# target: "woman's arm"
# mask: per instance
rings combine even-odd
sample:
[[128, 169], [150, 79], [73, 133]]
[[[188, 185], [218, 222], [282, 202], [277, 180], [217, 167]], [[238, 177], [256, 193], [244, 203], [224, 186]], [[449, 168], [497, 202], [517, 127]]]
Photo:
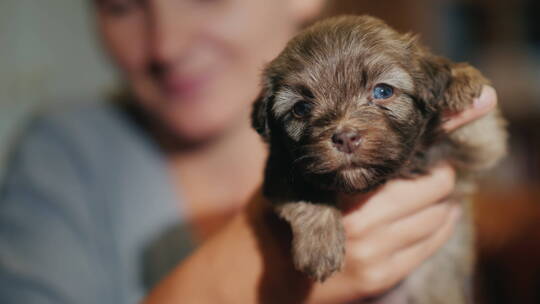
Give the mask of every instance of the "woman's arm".
[[[285, 248], [285, 241], [287, 237], [287, 231], [266, 207], [267, 203], [261, 195], [257, 193], [252, 200], [248, 208], [238, 214], [219, 232], [205, 243], [180, 265], [151, 292], [145, 303], [223, 303], [258, 303], [262, 275], [270, 276], [275, 282], [265, 282], [275, 286], [275, 299], [288, 297], [296, 292], [296, 284], [305, 284], [289, 262]], [[292, 285], [281, 283], [289, 280]]]

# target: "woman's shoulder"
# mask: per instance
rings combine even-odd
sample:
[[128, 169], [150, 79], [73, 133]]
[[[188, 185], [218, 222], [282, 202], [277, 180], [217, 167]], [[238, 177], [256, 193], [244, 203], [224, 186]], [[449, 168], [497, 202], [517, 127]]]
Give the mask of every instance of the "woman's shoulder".
[[88, 102], [68, 103], [61, 103], [39, 109], [34, 112], [29, 119], [27, 125], [23, 130], [23, 136], [35, 133], [42, 133], [40, 130], [52, 131], [61, 133], [63, 136], [74, 137], [73, 140], [86, 141], [95, 140], [99, 138], [107, 139], [108, 136], [118, 136], [122, 135], [135, 134], [139, 131], [135, 126], [123, 112], [120, 107], [110, 102], [102, 101], [86, 101]]
[[[122, 188], [108, 189], [112, 185], [134, 181], [135, 176], [147, 177], [151, 174], [154, 181], [158, 175], [163, 180], [166, 173], [162, 156], [150, 139], [115, 105], [105, 102], [87, 102], [75, 104], [59, 104], [36, 111], [13, 138], [7, 156], [2, 180], [7, 183], [22, 177], [41, 183], [46, 182], [48, 186], [56, 185], [59, 189], [80, 183], [85, 189], [84, 193], [118, 193], [130, 190]], [[147, 184], [146, 189], [152, 186]]]
[[119, 106], [107, 101], [88, 101], [75, 103], [60, 103], [50, 106], [37, 109], [22, 125], [18, 133], [13, 138], [9, 155], [13, 155], [27, 151], [37, 151], [47, 146], [52, 146], [65, 152], [76, 155], [77, 159], [93, 162], [106, 163], [118, 153], [123, 153], [127, 150], [139, 153], [144, 151], [148, 157], [157, 157], [158, 153], [152, 142], [145, 133], [129, 117]]
[[145, 152], [149, 149], [144, 142], [144, 138], [114, 106], [108, 103], [95, 101], [73, 104], [58, 104], [36, 110], [19, 128], [19, 132], [12, 137], [5, 162], [5, 172], [3, 176], [3, 187], [4, 191], [11, 184], [46, 184], [48, 189], [56, 188], [61, 189], [80, 184], [89, 190], [93, 190], [100, 185], [104, 177], [111, 176], [112, 169], [119, 166], [130, 167], [129, 163], [133, 163], [133, 154], [145, 154], [148, 159], [157, 158], [154, 154]]
[[[140, 258], [146, 246], [155, 236], [180, 219], [163, 162], [140, 133], [119, 110], [109, 104], [96, 102], [72, 105], [60, 105], [43, 109], [36, 113], [18, 136], [8, 159], [8, 167], [0, 188], [0, 221], [6, 223], [0, 231], [0, 259], [0, 273], [29, 295], [34, 295], [36, 285], [26, 284], [31, 278], [46, 283], [52, 294], [71, 300], [83, 294], [91, 302], [104, 302], [99, 297], [110, 291], [106, 298], [123, 298], [128, 300], [114, 302], [135, 302], [144, 293], [140, 285], [142, 269]], [[1, 293], [0, 299], [20, 299], [21, 293]], [[65, 267], [65, 261], [70, 261], [70, 267]]]

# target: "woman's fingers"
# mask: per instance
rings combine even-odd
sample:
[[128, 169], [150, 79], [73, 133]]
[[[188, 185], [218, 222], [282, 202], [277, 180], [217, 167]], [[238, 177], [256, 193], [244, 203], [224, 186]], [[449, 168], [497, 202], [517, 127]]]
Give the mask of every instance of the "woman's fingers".
[[461, 206], [457, 205], [453, 206], [451, 215], [447, 219], [431, 236], [423, 241], [419, 242], [414, 245], [397, 252], [392, 260], [390, 264], [394, 266], [398, 277], [404, 276], [410, 273], [435, 253], [449, 240], [452, 235], [455, 226], [461, 215]]
[[[453, 229], [461, 213], [461, 207], [448, 201], [429, 208], [419, 217], [413, 216], [396, 225], [396, 227], [404, 228], [408, 225], [421, 225], [426, 219], [421, 217], [428, 216], [435, 216], [439, 218], [439, 223], [431, 224], [430, 230], [420, 230], [418, 235], [403, 236], [410, 239], [402, 242], [398, 239], [404, 235], [389, 235], [390, 231], [379, 234], [374, 234], [374, 239], [380, 239], [378, 243], [366, 239], [354, 240], [349, 240], [347, 248], [347, 272], [354, 277], [357, 282], [362, 282], [357, 293], [363, 296], [370, 296], [387, 290], [402, 280], [446, 243], [452, 235]], [[400, 248], [383, 247], [394, 242], [402, 244]]]
[[455, 205], [452, 201], [448, 200], [429, 207], [419, 212], [389, 224], [388, 227], [381, 227], [365, 235], [355, 238], [355, 236], [348, 236], [352, 246], [349, 249], [356, 259], [366, 264], [376, 263], [395, 255], [395, 253], [415, 245], [426, 240], [435, 234], [441, 227], [452, 216]]
[[[367, 233], [371, 230], [378, 227], [384, 227], [400, 218], [402, 218], [417, 212], [422, 209], [435, 204], [445, 198], [452, 191], [455, 181], [455, 173], [452, 167], [447, 164], [441, 164], [433, 169], [428, 175], [409, 180], [395, 180], [390, 182], [379, 189], [372, 195], [368, 197], [363, 201], [360, 200], [356, 202], [362, 208], [358, 208], [344, 216], [343, 222], [348, 234], [352, 236]], [[356, 196], [347, 198], [347, 200], [358, 200]]]
[[424, 241], [434, 235], [449, 218], [453, 216], [454, 209], [456, 204], [448, 200], [429, 207], [424, 209], [419, 212], [407, 217], [398, 220], [385, 228], [381, 227], [377, 232], [370, 235], [363, 241], [364, 247], [372, 247], [371, 251], [376, 251], [377, 255], [381, 257], [392, 255], [397, 252], [413, 246]]
[[472, 107], [468, 109], [458, 113], [454, 113], [446, 117], [445, 121], [443, 125], [443, 129], [450, 132], [486, 114], [495, 108], [497, 104], [497, 96], [496, 92], [494, 88], [490, 86], [484, 86], [481, 94], [479, 98], [475, 99]]
[[454, 227], [461, 213], [459, 206], [455, 206], [450, 217], [428, 238], [416, 244], [398, 252], [390, 257], [362, 265], [363, 267], [359, 275], [363, 283], [361, 293], [368, 295], [378, 294], [387, 290], [401, 281], [415, 269], [430, 257], [445, 243], [449, 240], [454, 230]]

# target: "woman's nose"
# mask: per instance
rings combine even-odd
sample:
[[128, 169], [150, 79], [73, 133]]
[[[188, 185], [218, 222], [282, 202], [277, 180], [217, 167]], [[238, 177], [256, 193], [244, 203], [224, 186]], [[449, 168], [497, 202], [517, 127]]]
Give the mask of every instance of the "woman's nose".
[[151, 56], [153, 61], [159, 64], [168, 64], [173, 62], [178, 59], [189, 44], [191, 40], [193, 27], [190, 23], [189, 16], [178, 11], [178, 7], [174, 7], [174, 1], [166, 0], [162, 1], [148, 1], [150, 6], [148, 10], [149, 47]]

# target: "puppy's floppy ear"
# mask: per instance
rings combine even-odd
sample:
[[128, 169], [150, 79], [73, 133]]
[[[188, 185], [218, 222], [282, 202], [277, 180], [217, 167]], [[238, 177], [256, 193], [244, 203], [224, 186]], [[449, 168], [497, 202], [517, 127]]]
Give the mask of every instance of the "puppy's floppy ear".
[[274, 87], [272, 79], [265, 72], [264, 79], [261, 92], [260, 93], [253, 105], [252, 114], [251, 116], [253, 128], [260, 134], [265, 141], [268, 141], [270, 135], [270, 131], [268, 119], [269, 111], [269, 105], [274, 96], [274, 92], [273, 91]]
[[451, 75], [450, 82], [444, 93], [444, 102], [447, 110], [451, 112], [457, 112], [462, 111], [468, 108], [472, 105], [474, 99], [480, 96], [483, 86], [491, 83], [484, 77], [479, 70], [466, 63], [453, 63], [451, 66]]
[[455, 63], [445, 58], [432, 55], [425, 51], [420, 54], [418, 61], [421, 75], [418, 82], [418, 91], [419, 97], [427, 103], [429, 108], [445, 112], [458, 112], [469, 108], [475, 98], [479, 97], [483, 85], [490, 83], [477, 69], [466, 63]]
[[[428, 56], [420, 57], [422, 73], [422, 80], [418, 89], [419, 97], [424, 99], [431, 109], [441, 114], [449, 114], [459, 112], [471, 107], [473, 102], [481, 93], [483, 85], [490, 83], [477, 69], [466, 63], [454, 63], [444, 58], [430, 55]], [[457, 169], [465, 169], [467, 173], [488, 169], [498, 162], [506, 153], [506, 136], [505, 123], [498, 111], [493, 111], [484, 116], [450, 132], [448, 136], [452, 143], [449, 152], [449, 159]]]

